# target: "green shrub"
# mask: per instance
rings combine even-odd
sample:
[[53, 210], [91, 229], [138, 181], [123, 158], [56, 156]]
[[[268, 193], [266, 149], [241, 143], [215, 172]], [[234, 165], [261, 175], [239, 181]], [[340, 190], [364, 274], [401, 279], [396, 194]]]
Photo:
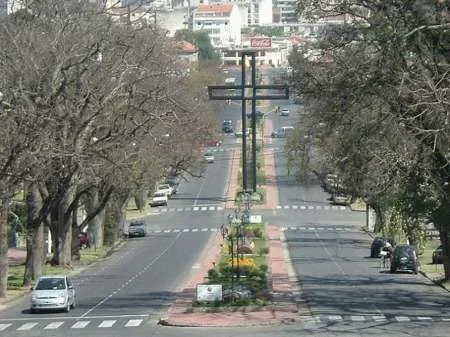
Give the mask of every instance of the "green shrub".
[[258, 238], [262, 238], [263, 234], [262, 230], [260, 229], [262, 228], [255, 228], [253, 231], [253, 235]]
[[259, 254], [260, 256], [269, 254], [269, 247], [261, 247], [259, 250]]
[[218, 279], [219, 278], [219, 274], [217, 270], [213, 269], [209, 269], [208, 272], [208, 279], [213, 281]]
[[259, 266], [259, 270], [262, 272], [267, 273], [268, 269], [268, 266], [266, 264], [262, 264]]

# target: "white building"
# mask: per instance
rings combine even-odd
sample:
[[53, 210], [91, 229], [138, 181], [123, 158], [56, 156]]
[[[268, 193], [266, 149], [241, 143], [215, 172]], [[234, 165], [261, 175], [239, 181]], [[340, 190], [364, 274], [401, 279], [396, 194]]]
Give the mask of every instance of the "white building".
[[241, 45], [241, 16], [237, 5], [230, 3], [224, 3], [220, 4], [201, 4], [194, 10], [193, 17], [193, 31], [205, 31], [209, 35], [212, 44], [214, 48], [237, 46]]
[[297, 0], [277, 0], [276, 3], [276, 7], [279, 8], [280, 12], [280, 22], [283, 23], [294, 23], [299, 21], [299, 18], [297, 13], [296, 12], [297, 4]]

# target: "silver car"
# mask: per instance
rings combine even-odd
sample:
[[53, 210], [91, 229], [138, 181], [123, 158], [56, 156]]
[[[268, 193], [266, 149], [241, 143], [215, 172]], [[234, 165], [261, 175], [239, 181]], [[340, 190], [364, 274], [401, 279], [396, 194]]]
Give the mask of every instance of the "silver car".
[[64, 310], [65, 312], [69, 312], [71, 308], [75, 308], [76, 304], [76, 293], [70, 278], [65, 275], [49, 275], [40, 277], [36, 285], [32, 290], [31, 305], [30, 310], [32, 314], [40, 310]]

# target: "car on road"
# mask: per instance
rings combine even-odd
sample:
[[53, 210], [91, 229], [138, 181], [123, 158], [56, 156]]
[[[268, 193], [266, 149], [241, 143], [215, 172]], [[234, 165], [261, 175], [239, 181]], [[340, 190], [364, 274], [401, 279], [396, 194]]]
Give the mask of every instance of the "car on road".
[[44, 310], [61, 310], [68, 312], [76, 306], [76, 293], [71, 280], [67, 275], [47, 275], [40, 277], [36, 284], [32, 289], [30, 312], [33, 313]]
[[289, 134], [293, 132], [294, 128], [293, 126], [284, 126], [272, 132], [271, 136], [273, 137], [271, 138], [286, 138]]
[[[260, 118], [261, 118], [265, 115], [262, 111], [258, 110], [256, 110], [255, 113], [257, 119]], [[246, 115], [247, 118], [251, 118], [252, 116], [252, 112], [250, 111], [251, 112], [247, 112]]]
[[418, 273], [419, 264], [417, 250], [416, 246], [412, 245], [402, 244], [395, 247], [391, 256], [390, 267], [390, 272], [394, 273], [398, 270], [406, 270], [413, 271], [414, 275]]
[[152, 195], [150, 203], [151, 208], [152, 207], [163, 206], [167, 206], [168, 202], [168, 198], [167, 193], [166, 193], [163, 191], [157, 191]]
[[214, 163], [214, 158], [215, 160], [213, 153], [209, 151], [207, 151], [204, 155], [204, 159], [208, 164], [213, 163]]
[[280, 114], [280, 116], [289, 116], [290, 114], [290, 110], [285, 108], [283, 109], [281, 109]]
[[435, 249], [432, 254], [432, 263], [435, 264], [442, 264], [443, 262], [443, 245], [441, 245]]
[[180, 177], [176, 176], [169, 176], [169, 177], [165, 179], [164, 183], [169, 185], [172, 189], [173, 190], [173, 194], [176, 194], [180, 183]]
[[128, 229], [128, 236], [129, 238], [136, 237], [145, 237], [147, 234], [146, 223], [142, 221], [133, 221], [129, 224]]
[[335, 205], [337, 205], [348, 206], [351, 202], [351, 196], [349, 196], [344, 194], [340, 194], [336, 193], [338, 194], [333, 194], [331, 198], [331, 203]]
[[172, 187], [168, 184], [159, 184], [157, 188], [157, 192], [161, 192], [164, 193], [169, 197], [174, 194], [174, 191]]
[[230, 120], [224, 120], [222, 124], [222, 131], [225, 133], [233, 133], [233, 122]]

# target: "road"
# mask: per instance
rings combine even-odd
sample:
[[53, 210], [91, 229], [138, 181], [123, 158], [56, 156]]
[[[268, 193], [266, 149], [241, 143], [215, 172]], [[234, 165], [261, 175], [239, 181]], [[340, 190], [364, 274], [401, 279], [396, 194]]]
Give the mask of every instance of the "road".
[[[216, 233], [217, 227], [226, 221], [227, 212], [224, 208], [232, 150], [239, 146], [239, 141], [229, 135], [215, 154], [215, 164], [208, 164], [203, 178], [192, 178], [181, 183], [179, 193], [155, 214], [145, 216], [149, 232], [149, 237], [131, 239], [108, 259], [90, 267], [73, 278], [78, 292], [78, 307], [69, 313], [47, 313], [32, 315], [28, 314], [29, 298], [19, 300], [17, 305], [0, 313], [0, 336], [134, 336], [233, 336], [237, 335], [253, 337], [284, 336], [418, 336], [447, 336], [450, 324], [449, 293], [433, 285], [422, 276], [404, 273], [390, 274], [379, 269], [377, 260], [368, 258], [371, 238], [360, 230], [365, 220], [365, 213], [353, 212], [348, 207], [332, 206], [317, 181], [299, 185], [294, 176], [286, 174], [286, 159], [282, 152], [285, 140], [276, 140], [269, 144], [276, 156], [276, 178], [281, 202], [275, 209], [258, 210], [266, 222], [279, 226], [283, 231], [294, 271], [299, 279], [309, 315], [300, 317], [296, 322], [273, 327], [221, 328], [217, 329], [173, 328], [158, 326], [157, 321], [163, 314], [178, 288], [196, 267], [195, 262], [207, 243]], [[241, 109], [237, 104], [223, 105], [218, 120], [229, 119], [238, 121]], [[295, 123], [297, 117], [293, 112], [290, 117], [271, 116], [275, 127]]]

